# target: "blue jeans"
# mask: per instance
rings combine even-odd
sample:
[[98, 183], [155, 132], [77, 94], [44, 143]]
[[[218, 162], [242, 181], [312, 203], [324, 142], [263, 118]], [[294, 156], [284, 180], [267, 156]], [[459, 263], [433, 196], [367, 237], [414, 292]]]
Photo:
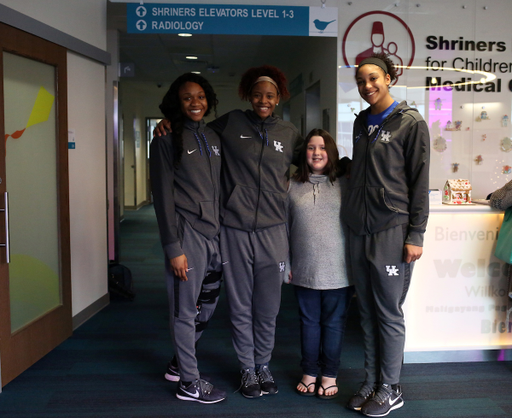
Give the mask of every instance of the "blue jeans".
[[301, 335], [301, 350], [302, 356], [301, 365], [304, 374], [317, 377], [320, 371], [323, 377], [337, 378], [343, 339], [350, 300], [355, 292], [353, 286], [336, 289], [324, 290], [316, 290], [303, 287], [295, 286], [295, 291], [299, 306], [299, 311]]

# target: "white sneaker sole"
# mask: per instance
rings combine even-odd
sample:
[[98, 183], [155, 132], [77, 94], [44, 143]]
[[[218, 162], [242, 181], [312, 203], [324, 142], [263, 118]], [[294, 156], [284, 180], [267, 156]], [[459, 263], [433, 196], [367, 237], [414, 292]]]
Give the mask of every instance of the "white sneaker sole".
[[178, 382], [180, 380], [180, 376], [178, 375], [172, 375], [167, 373], [166, 372], [164, 376], [166, 380], [173, 382]]
[[385, 413], [381, 414], [364, 414], [363, 412], [363, 415], [373, 418], [378, 418], [386, 416], [392, 411], [401, 408], [404, 404], [403, 400], [401, 403], [393, 406]]
[[181, 395], [177, 393], [176, 396], [178, 399], [186, 401], [193, 401], [198, 402], [204, 404], [212, 404], [220, 402], [226, 399], [227, 398], [223, 398], [216, 400], [205, 400], [197, 398], [193, 398]]

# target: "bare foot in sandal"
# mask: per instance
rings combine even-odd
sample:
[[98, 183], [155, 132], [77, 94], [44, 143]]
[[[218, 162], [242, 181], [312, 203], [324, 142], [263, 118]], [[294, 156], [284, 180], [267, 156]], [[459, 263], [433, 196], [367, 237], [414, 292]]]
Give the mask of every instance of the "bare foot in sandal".
[[301, 381], [298, 384], [296, 388], [297, 392], [302, 395], [309, 396], [313, 396], [315, 393], [316, 388], [315, 387], [316, 381], [316, 377], [304, 374]]
[[339, 395], [336, 380], [336, 378], [322, 377], [321, 384], [318, 389], [317, 394], [321, 399], [333, 399]]

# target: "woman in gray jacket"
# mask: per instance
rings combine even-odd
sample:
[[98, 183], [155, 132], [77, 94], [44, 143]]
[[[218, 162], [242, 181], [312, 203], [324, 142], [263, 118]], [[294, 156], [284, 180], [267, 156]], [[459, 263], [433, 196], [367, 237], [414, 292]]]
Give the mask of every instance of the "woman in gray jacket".
[[352, 269], [364, 338], [366, 379], [362, 386], [348, 402], [348, 408], [361, 411], [365, 416], [380, 417], [404, 405], [399, 381], [405, 340], [405, 323], [402, 308], [409, 286], [413, 264], [422, 254], [423, 237], [427, 223], [429, 208], [428, 192], [430, 144], [428, 126], [417, 110], [408, 106], [406, 102], [398, 103], [390, 96], [389, 87], [396, 78], [396, 71], [392, 61], [384, 54], [375, 54], [359, 63], [356, 73], [356, 81], [360, 96], [369, 104], [369, 108], [359, 113], [354, 123], [353, 136], [353, 160], [351, 166], [347, 198], [342, 207], [343, 217], [350, 229], [349, 244]]
[[217, 102], [216, 95], [207, 80], [197, 74], [187, 73], [175, 79], [159, 107], [165, 117], [173, 122], [174, 132], [153, 139], [150, 149], [150, 173], [154, 205], [162, 244], [165, 255], [166, 276], [170, 316], [170, 327], [176, 355], [169, 365], [165, 379], [179, 382], [177, 394], [178, 399], [209, 404], [222, 401], [226, 396], [225, 392], [213, 387], [211, 383], [201, 378], [198, 370], [195, 345], [217, 305], [221, 280], [221, 260], [219, 244], [219, 204], [220, 194], [219, 185], [221, 166], [221, 144], [217, 133], [206, 127], [203, 117], [215, 109]]

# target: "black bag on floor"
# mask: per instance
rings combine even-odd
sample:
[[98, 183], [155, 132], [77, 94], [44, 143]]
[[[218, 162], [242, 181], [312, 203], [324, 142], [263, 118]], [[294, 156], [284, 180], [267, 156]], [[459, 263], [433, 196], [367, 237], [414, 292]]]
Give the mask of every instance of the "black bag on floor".
[[128, 267], [120, 264], [110, 264], [109, 269], [108, 288], [111, 298], [123, 299], [127, 299], [131, 301], [134, 299], [135, 295], [133, 288], [132, 274]]

